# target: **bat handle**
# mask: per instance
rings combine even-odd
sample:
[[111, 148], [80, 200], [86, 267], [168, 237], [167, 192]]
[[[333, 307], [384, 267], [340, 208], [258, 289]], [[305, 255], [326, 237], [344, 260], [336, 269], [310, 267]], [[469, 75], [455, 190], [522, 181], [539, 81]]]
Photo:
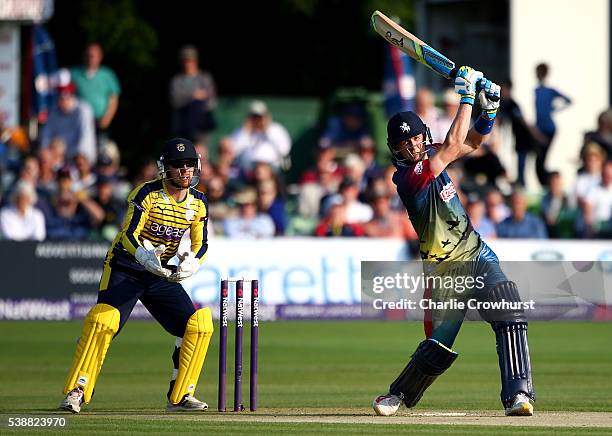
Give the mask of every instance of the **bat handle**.
[[[449, 76], [452, 79], [456, 78], [457, 72], [458, 72], [458, 68], [455, 67], [450, 71]], [[477, 94], [482, 90], [482, 86], [480, 84], [480, 80], [477, 84], [476, 89]], [[499, 97], [495, 96], [490, 98], [491, 101], [499, 101]]]

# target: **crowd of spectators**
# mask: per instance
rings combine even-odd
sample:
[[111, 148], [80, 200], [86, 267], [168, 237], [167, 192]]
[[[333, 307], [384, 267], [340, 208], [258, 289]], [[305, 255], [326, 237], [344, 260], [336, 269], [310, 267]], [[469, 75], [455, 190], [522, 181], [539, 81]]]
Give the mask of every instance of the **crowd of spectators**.
[[[199, 69], [199, 52], [191, 45], [180, 50], [181, 71], [170, 80], [168, 103], [172, 109], [172, 133], [193, 139], [202, 157], [199, 187], [209, 199], [209, 232], [216, 237], [259, 238], [296, 235], [321, 237], [338, 236], [398, 238], [414, 242], [418, 238], [392, 183], [393, 167], [373, 139], [366, 109], [356, 101], [347, 104], [321, 127], [319, 140], [313, 145], [314, 165], [303, 172], [290, 187], [286, 181], [292, 139], [286, 127], [279, 123], [264, 101], [252, 101], [241, 125], [215, 143], [210, 143], [215, 127], [216, 88], [212, 75]], [[126, 197], [134, 186], [158, 176], [154, 156], [134, 174], [127, 174], [121, 163], [120, 147], [110, 139], [109, 129], [119, 107], [120, 84], [111, 69], [102, 65], [103, 53], [99, 43], [86, 47], [84, 65], [60, 72], [57, 82], [57, 101], [33, 142], [26, 140], [22, 130], [0, 124], [0, 238], [8, 240], [112, 240], [120, 228], [126, 209]], [[599, 117], [596, 130], [585, 134], [576, 181], [568, 188], [559, 172], [547, 170], [538, 160], [538, 177], [542, 185], [541, 193], [525, 191], [525, 156], [532, 151], [544, 158], [555, 133], [550, 112], [551, 101], [560, 97], [567, 105], [571, 100], [543, 84], [547, 69], [539, 66], [539, 105], [538, 125], [528, 125], [511, 95], [511, 83], [504, 84], [504, 104], [500, 110], [499, 125], [508, 125], [514, 135], [519, 170], [517, 179], [511, 181], [497, 152], [502, 138], [496, 134], [478, 151], [447, 169], [475, 227], [484, 238], [608, 238], [612, 236], [612, 110], [606, 110]], [[423, 87], [416, 93], [415, 110], [431, 129], [434, 142], [443, 142], [460, 102], [452, 90], [440, 94], [438, 108], [435, 94]]]

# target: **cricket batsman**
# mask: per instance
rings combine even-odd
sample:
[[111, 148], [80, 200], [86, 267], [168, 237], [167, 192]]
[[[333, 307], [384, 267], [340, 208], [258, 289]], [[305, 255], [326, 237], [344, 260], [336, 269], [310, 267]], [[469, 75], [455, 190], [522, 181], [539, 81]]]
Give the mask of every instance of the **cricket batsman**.
[[[151, 314], [176, 341], [172, 357], [174, 368], [168, 394], [167, 411], [193, 411], [206, 410], [208, 405], [194, 397], [194, 393], [213, 331], [213, 323], [210, 308], [196, 309], [180, 282], [194, 274], [200, 265], [208, 248], [207, 237], [208, 202], [204, 194], [193, 188], [198, 182], [200, 171], [200, 157], [191, 141], [181, 138], [176, 138], [166, 142], [158, 162], [160, 178], [144, 183], [133, 190], [128, 198], [128, 210], [122, 229], [114, 240], [106, 256], [96, 305], [88, 312], [64, 389], [65, 398], [59, 408], [75, 413], [80, 412], [81, 404], [90, 402], [110, 343], [126, 323], [137, 301], [141, 301]], [[181, 238], [186, 231], [190, 231], [191, 251], [178, 253]], [[178, 254], [179, 266], [169, 266], [167, 262]]]
[[[495, 302], [521, 302], [515, 282], [509, 281], [501, 270], [497, 256], [474, 230], [446, 171], [448, 165], [477, 149], [492, 131], [499, 104], [500, 87], [483, 77], [482, 73], [464, 65], [459, 69], [454, 83], [456, 92], [461, 96], [459, 109], [443, 144], [432, 144], [429, 129], [414, 112], [397, 113], [388, 121], [388, 143], [396, 170], [393, 177], [399, 195], [420, 238], [420, 252], [425, 269], [450, 272], [461, 271], [472, 277], [479, 276], [485, 285], [473, 291], [478, 301]], [[460, 310], [434, 310], [426, 314], [425, 323], [426, 339], [419, 344], [410, 361], [389, 388], [389, 392], [374, 399], [373, 408], [378, 415], [392, 416], [403, 402], [409, 408], [416, 405], [426, 390], [457, 358], [458, 354], [451, 349], [464, 318], [466, 309]], [[495, 334], [501, 377], [501, 399], [506, 415], [532, 416], [535, 397], [532, 381], [527, 335], [527, 320], [523, 310], [497, 310], [479, 310], [481, 317], [489, 322]], [[441, 301], [460, 296], [457, 290], [447, 291], [434, 287], [430, 291], [432, 300]], [[482, 112], [470, 129], [471, 117], [477, 93]], [[462, 266], [453, 269], [447, 266], [453, 264]]]

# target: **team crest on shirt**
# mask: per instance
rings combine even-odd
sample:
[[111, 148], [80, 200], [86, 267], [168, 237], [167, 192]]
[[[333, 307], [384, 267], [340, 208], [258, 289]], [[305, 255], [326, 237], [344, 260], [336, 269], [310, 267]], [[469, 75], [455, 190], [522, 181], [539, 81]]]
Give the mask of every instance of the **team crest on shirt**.
[[441, 198], [444, 202], [447, 202], [451, 200], [456, 194], [456, 190], [452, 182], [449, 182], [449, 183], [445, 185], [439, 194]]
[[195, 215], [195, 211], [191, 209], [187, 209], [185, 212], [185, 217], [187, 221], [192, 221]]
[[423, 169], [423, 165], [422, 161], [419, 161], [416, 165], [414, 169], [414, 173], [415, 173], [418, 175], [422, 174]]

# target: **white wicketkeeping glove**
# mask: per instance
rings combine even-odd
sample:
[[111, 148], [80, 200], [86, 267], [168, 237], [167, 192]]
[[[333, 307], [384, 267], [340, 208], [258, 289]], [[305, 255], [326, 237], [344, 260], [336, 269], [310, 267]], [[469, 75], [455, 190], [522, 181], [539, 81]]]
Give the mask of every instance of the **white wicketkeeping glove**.
[[165, 246], [162, 244], [155, 248], [150, 241], [144, 239], [142, 247], [138, 247], [135, 254], [136, 260], [150, 272], [156, 275], [164, 277], [170, 277], [171, 271], [162, 266], [160, 257], [165, 249]]
[[193, 252], [190, 251], [178, 256], [180, 260], [177, 271], [168, 277], [168, 280], [174, 282], [179, 282], [191, 276], [196, 272], [200, 265], [200, 263]]

